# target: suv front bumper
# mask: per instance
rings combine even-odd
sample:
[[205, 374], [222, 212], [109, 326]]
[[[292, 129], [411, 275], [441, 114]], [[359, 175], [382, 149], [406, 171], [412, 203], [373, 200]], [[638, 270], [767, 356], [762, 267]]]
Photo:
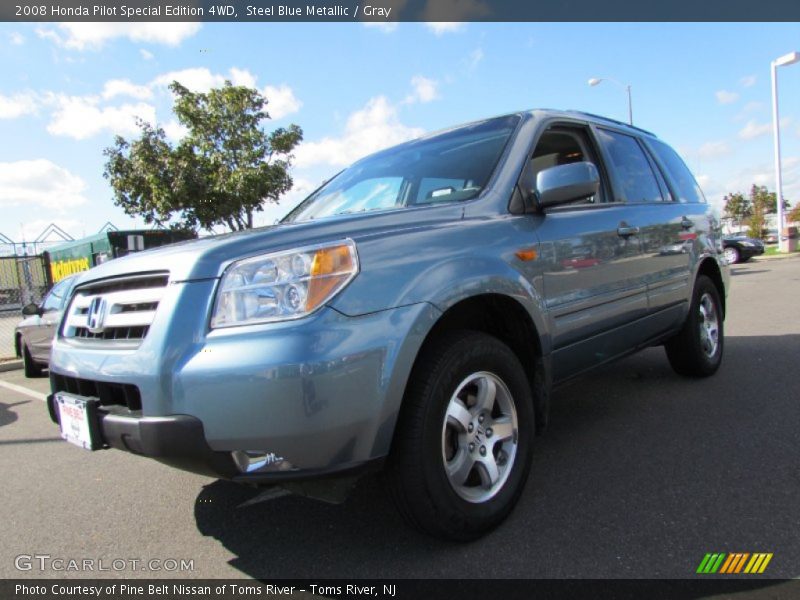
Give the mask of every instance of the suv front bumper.
[[[235, 476], [238, 472], [230, 452], [215, 452], [208, 444], [205, 437], [202, 422], [197, 418], [186, 415], [177, 415], [166, 417], [152, 417], [130, 416], [98, 409], [99, 438], [104, 447], [114, 448], [155, 459], [181, 469], [201, 474], [227, 478]], [[52, 420], [58, 424], [59, 418], [54, 394], [47, 396], [48, 409]]]
[[[55, 340], [51, 362], [51, 389], [99, 400], [98, 417], [101, 444], [151, 458], [188, 471], [228, 478], [267, 481], [316, 477], [356, 469], [383, 457], [388, 453], [405, 384], [422, 341], [438, 315], [438, 309], [424, 302], [352, 318], [327, 307], [308, 318], [294, 322], [207, 331], [205, 312], [196, 310], [201, 297], [209, 298], [209, 283], [175, 285], [167, 301], [172, 315], [191, 315], [194, 323], [179, 319], [160, 325], [159, 313], [149, 333], [137, 349]], [[114, 388], [129, 401], [133, 388], [141, 406], [109, 403], [107, 390]], [[248, 457], [267, 456], [262, 465], [255, 459], [247, 466]], [[54, 421], [57, 417], [52, 396], [48, 402]]]

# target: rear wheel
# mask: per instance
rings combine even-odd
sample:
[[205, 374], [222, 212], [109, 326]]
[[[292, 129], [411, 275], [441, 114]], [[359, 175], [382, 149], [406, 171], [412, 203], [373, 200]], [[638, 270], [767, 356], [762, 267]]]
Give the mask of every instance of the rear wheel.
[[702, 275], [697, 279], [688, 316], [680, 333], [668, 340], [664, 347], [671, 365], [676, 372], [684, 376], [705, 377], [714, 374], [721, 363], [724, 346], [724, 332], [722, 307], [718, 290], [709, 277]]
[[386, 473], [390, 491], [400, 511], [411, 524], [425, 532], [446, 539], [465, 541], [479, 537], [498, 525], [509, 513], [520, 496], [529, 472], [534, 423], [530, 385], [516, 355], [499, 340], [482, 333], [462, 331], [445, 335], [424, 350], [412, 375]]
[[23, 361], [24, 373], [27, 378], [34, 378], [41, 377], [43, 374], [42, 366], [34, 361], [26, 344], [23, 341], [21, 348]]

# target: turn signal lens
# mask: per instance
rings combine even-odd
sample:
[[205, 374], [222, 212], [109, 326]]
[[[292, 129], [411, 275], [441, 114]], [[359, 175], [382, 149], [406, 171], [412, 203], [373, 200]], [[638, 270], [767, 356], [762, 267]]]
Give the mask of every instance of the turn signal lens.
[[339, 287], [344, 285], [357, 270], [355, 262], [355, 251], [347, 245], [328, 248], [323, 248], [316, 251], [311, 266], [311, 275], [306, 302], [306, 309], [309, 313], [325, 302], [334, 294]]

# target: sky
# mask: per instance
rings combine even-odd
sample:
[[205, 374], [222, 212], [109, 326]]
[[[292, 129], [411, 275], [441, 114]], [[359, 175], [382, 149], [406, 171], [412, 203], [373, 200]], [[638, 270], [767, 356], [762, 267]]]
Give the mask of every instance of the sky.
[[[173, 142], [183, 134], [172, 112], [172, 97], [166, 86], [174, 79], [196, 91], [205, 91], [226, 81], [258, 88], [269, 100], [267, 130], [295, 122], [304, 129], [304, 142], [294, 151], [294, 190], [256, 216], [256, 225], [272, 224], [326, 179], [363, 155], [423, 134], [471, 120], [537, 107], [582, 110], [626, 121], [628, 108], [624, 85], [632, 86], [634, 124], [655, 133], [678, 150], [696, 176], [710, 203], [721, 209], [725, 193], [747, 192], [753, 183], [775, 189], [770, 74], [770, 61], [800, 48], [800, 24], [550, 23], [396, 23], [373, 25], [355, 23], [1, 23], [0, 34], [0, 234], [15, 241], [34, 241], [52, 222], [76, 238], [95, 233], [108, 222], [121, 229], [145, 226], [113, 204], [111, 188], [103, 177], [104, 151], [117, 135], [136, 137], [136, 117], [163, 127]], [[800, 63], [779, 69], [784, 196], [794, 205], [800, 200]], [[593, 77], [610, 78], [593, 88], [586, 83]]]

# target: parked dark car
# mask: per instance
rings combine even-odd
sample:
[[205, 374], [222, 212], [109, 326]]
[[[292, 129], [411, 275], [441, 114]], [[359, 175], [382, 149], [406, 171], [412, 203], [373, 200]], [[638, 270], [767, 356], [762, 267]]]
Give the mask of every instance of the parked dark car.
[[42, 369], [48, 366], [51, 347], [56, 328], [61, 318], [66, 301], [69, 297], [73, 286], [76, 281], [76, 276], [69, 276], [56, 283], [44, 298], [40, 304], [32, 303], [23, 307], [22, 313], [26, 318], [18, 324], [15, 330], [15, 345], [16, 355], [22, 358], [26, 377], [42, 377]]
[[724, 256], [728, 264], [734, 264], [746, 262], [755, 256], [763, 254], [765, 250], [764, 244], [761, 240], [744, 236], [728, 236], [723, 239]]

